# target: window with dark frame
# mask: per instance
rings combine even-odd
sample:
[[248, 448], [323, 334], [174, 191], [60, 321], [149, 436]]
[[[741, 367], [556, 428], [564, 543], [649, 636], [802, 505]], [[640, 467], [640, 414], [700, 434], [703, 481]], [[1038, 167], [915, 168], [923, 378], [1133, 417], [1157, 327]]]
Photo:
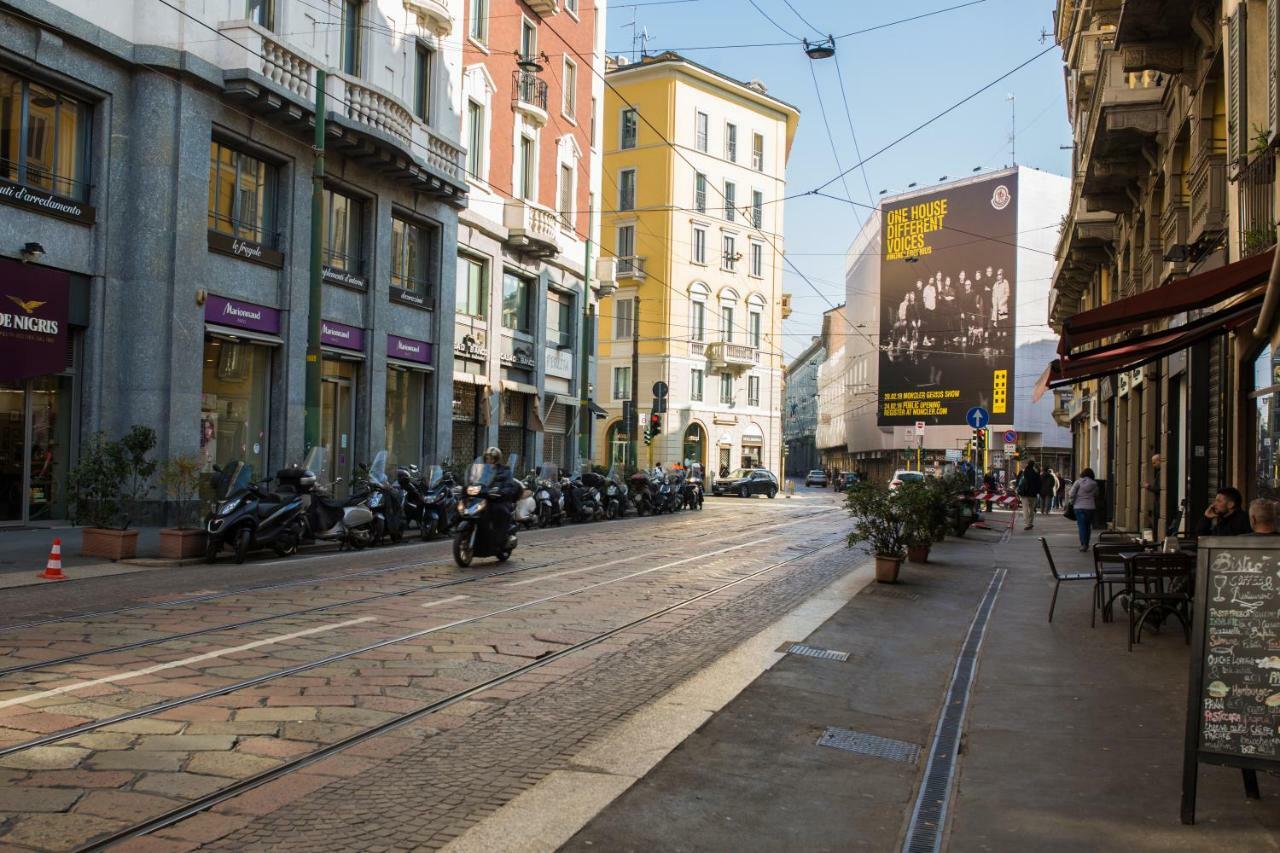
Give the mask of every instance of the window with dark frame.
[[466, 164], [468, 173], [475, 178], [481, 178], [483, 169], [484, 131], [484, 107], [479, 103], [473, 100], [468, 100], [467, 113], [467, 130], [468, 148], [466, 156]]
[[692, 304], [691, 339], [697, 342], [705, 342], [706, 315], [706, 305], [704, 301], [700, 300], [696, 300]]
[[323, 194], [324, 239], [322, 245], [322, 263], [341, 271], [362, 275], [364, 271], [363, 238], [364, 234], [364, 202], [359, 199], [326, 187]]
[[422, 304], [434, 294], [438, 267], [438, 257], [441, 238], [441, 228], [435, 224], [392, 216], [391, 274], [390, 279], [393, 296], [413, 304]]
[[692, 401], [700, 402], [703, 400], [704, 384], [704, 370], [694, 367], [691, 371], [691, 376], [690, 397]]
[[502, 324], [504, 328], [527, 333], [531, 331], [531, 323], [530, 312], [531, 308], [530, 293], [532, 282], [528, 279], [508, 271], [504, 271], [503, 280], [502, 309]]
[[631, 149], [637, 145], [638, 129], [638, 122], [636, 110], [628, 108], [621, 111], [620, 149]]
[[246, 18], [252, 22], [270, 31], [275, 31], [275, 0], [246, 0]]
[[628, 366], [619, 366], [613, 368], [613, 378], [612, 399], [616, 401], [627, 400], [631, 400], [631, 368]]
[[615, 341], [631, 340], [634, 334], [634, 299], [618, 298], [614, 300], [615, 322], [615, 330], [614, 337]]
[[732, 375], [728, 373], [722, 373], [720, 376], [720, 403], [723, 405], [732, 405], [734, 401], [733, 398], [733, 388]]
[[519, 197], [526, 200], [533, 200], [535, 193], [536, 159], [536, 150], [533, 138], [521, 135], [519, 145], [519, 164], [520, 168]]
[[706, 228], [694, 225], [693, 230], [692, 253], [692, 262], [699, 264], [706, 264]]
[[416, 60], [415, 73], [414, 111], [417, 118], [425, 123], [430, 124], [430, 114], [433, 78], [434, 54], [430, 48], [419, 42], [415, 48], [415, 56]]
[[89, 194], [88, 172], [91, 113], [86, 105], [53, 89], [0, 69], [0, 178], [80, 201], [87, 201]]
[[703, 173], [695, 173], [695, 210], [700, 213], [706, 213], [707, 197], [707, 176]]
[[274, 218], [276, 169], [264, 161], [215, 140], [211, 140], [208, 222], [209, 230], [273, 247], [275, 243]]
[[722, 316], [721, 331], [721, 340], [727, 343], [732, 343], [734, 340], [734, 308], [730, 305], [721, 305]]
[[760, 381], [758, 376], [752, 375], [748, 377], [748, 405], [753, 406], [758, 406], [760, 401]]
[[563, 114], [570, 118], [576, 118], [577, 74], [577, 65], [567, 55], [564, 59], [564, 67], [562, 83], [563, 91]]
[[698, 111], [695, 117], [695, 143], [697, 150], [704, 152], [708, 152], [709, 148], [709, 117], [707, 113]]
[[753, 133], [752, 142], [752, 166], [757, 171], [764, 171], [764, 138], [762, 134], [757, 133]]
[[456, 296], [455, 313], [473, 317], [485, 318], [488, 314], [488, 285], [487, 266], [484, 262], [466, 255], [458, 256], [456, 279]]
[[758, 190], [752, 190], [752, 225], [757, 229], [762, 228], [763, 192]]
[[470, 38], [482, 44], [487, 41], [488, 25], [488, 0], [470, 0], [471, 6], [469, 33]]
[[618, 210], [623, 211], [635, 210], [636, 201], [636, 169], [626, 169], [619, 172], [619, 195]]
[[570, 164], [561, 164], [560, 169], [559, 204], [559, 212], [562, 225], [566, 228], [572, 230], [574, 222], [574, 200], [575, 196], [574, 189], [574, 167]]
[[726, 123], [725, 132], [725, 158], [732, 162], [736, 162], [737, 148], [737, 126], [732, 123]]
[[362, 4], [361, 0], [342, 0], [341, 13], [341, 32], [342, 70], [352, 76], [359, 76], [361, 63], [361, 20]]
[[755, 277], [763, 277], [763, 244], [753, 241], [750, 245], [750, 274]]
[[731, 222], [735, 221], [736, 211], [736, 186], [733, 182], [726, 181], [724, 187], [724, 216], [725, 220]]
[[736, 249], [736, 238], [732, 235], [725, 234], [722, 238], [722, 263], [721, 265], [724, 270], [732, 272], [736, 271], [736, 263], [738, 259]]

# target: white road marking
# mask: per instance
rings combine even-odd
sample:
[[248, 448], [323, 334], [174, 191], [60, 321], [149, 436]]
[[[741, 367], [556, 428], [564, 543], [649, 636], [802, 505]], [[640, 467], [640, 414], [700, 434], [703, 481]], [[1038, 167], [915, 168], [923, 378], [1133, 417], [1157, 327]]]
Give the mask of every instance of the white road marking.
[[458, 601], [467, 599], [471, 596], [465, 595], [458, 595], [435, 601], [424, 603], [420, 606], [423, 608], [430, 608]]
[[643, 554], [633, 555], [633, 556], [597, 565], [588, 566], [534, 577], [508, 583], [507, 586], [519, 586], [555, 578], [584, 572], [607, 567], [636, 560], [644, 556]]
[[1, 701], [0, 709], [99, 685], [128, 679], [170, 669], [177, 668], [231, 654], [314, 634], [338, 629], [365, 622], [375, 621], [376, 617], [367, 616], [329, 625], [325, 625], [267, 638], [182, 659], [115, 674]]

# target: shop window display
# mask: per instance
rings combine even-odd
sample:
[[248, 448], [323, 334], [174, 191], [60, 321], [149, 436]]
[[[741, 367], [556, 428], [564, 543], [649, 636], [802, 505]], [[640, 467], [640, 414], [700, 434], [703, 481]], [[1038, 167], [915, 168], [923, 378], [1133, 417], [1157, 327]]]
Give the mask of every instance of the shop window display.
[[214, 464], [220, 467], [231, 461], [240, 460], [252, 467], [255, 476], [266, 476], [270, 382], [270, 348], [248, 343], [209, 338], [205, 343], [201, 405], [199, 450], [204, 473], [212, 473]]

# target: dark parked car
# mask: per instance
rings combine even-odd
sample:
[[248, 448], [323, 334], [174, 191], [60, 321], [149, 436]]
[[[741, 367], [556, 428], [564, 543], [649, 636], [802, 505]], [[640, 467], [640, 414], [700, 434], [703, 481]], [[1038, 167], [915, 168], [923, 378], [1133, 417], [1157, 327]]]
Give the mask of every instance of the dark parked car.
[[805, 479], [805, 486], [807, 487], [816, 485], [824, 487], [828, 484], [826, 474], [823, 470], [815, 469], [808, 472]]
[[770, 498], [774, 498], [778, 491], [778, 481], [772, 473], [762, 468], [732, 470], [728, 477], [718, 477], [712, 484], [712, 495], [734, 495], [745, 497], [763, 494]]

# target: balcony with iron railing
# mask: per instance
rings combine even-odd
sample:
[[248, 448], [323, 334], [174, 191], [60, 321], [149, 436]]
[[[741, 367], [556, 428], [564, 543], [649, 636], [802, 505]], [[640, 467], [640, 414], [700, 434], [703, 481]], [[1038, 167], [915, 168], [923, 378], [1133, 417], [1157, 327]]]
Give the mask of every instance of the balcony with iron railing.
[[1083, 188], [1087, 195], [1120, 193], [1146, 170], [1141, 154], [1141, 148], [1163, 130], [1166, 120], [1162, 103], [1168, 83], [1168, 75], [1148, 70], [1136, 71], [1126, 70], [1123, 56], [1112, 48], [1103, 53], [1084, 132], [1077, 138], [1079, 165], [1085, 177]]
[[1276, 230], [1274, 202], [1276, 167], [1275, 155], [1272, 151], [1266, 150], [1258, 153], [1249, 161], [1242, 166], [1236, 177], [1239, 206], [1239, 225], [1240, 257], [1245, 258], [1265, 251], [1276, 243]]
[[1220, 241], [1227, 223], [1226, 154], [1213, 151], [1207, 147], [1202, 147], [1193, 161], [1189, 183], [1190, 205], [1190, 216], [1188, 242], [1191, 247], [1190, 256], [1193, 261]]
[[646, 276], [645, 267], [645, 257], [639, 256], [617, 257], [617, 274], [619, 279], [626, 278], [630, 278], [638, 280], [644, 280]]
[[758, 363], [759, 353], [756, 347], [724, 341], [706, 343], [705, 354], [713, 369], [727, 369], [739, 371], [753, 367]]
[[[374, 160], [389, 175], [420, 190], [458, 198], [466, 193], [462, 148], [414, 116], [406, 104], [390, 92], [335, 69], [326, 69], [326, 117], [333, 146], [354, 159]], [[282, 41], [277, 35], [249, 21], [230, 21], [219, 25], [219, 63], [224, 69], [224, 93], [274, 124], [311, 141], [318, 70], [325, 66]]]
[[548, 84], [535, 72], [516, 69], [513, 73], [513, 107], [538, 127], [544, 126], [548, 119]]

